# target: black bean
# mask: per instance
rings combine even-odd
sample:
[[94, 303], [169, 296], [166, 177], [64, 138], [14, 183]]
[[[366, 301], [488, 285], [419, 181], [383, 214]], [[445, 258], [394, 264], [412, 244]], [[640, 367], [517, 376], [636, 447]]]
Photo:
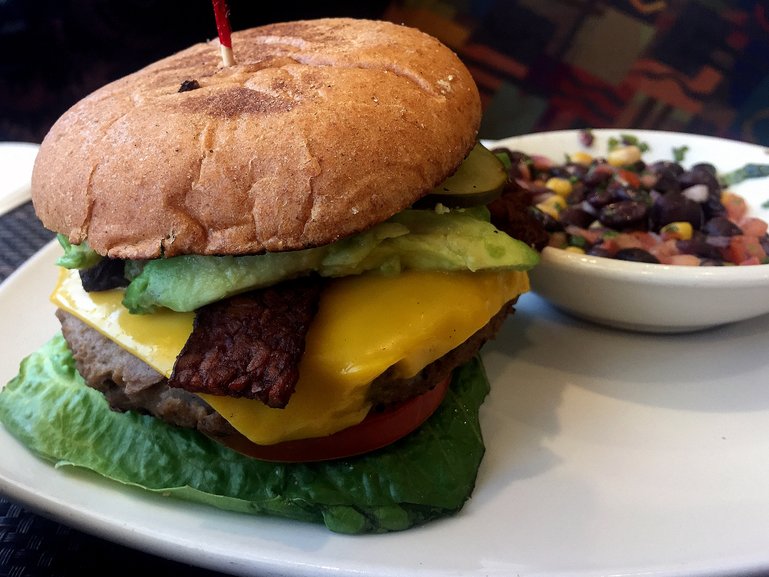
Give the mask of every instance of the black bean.
[[621, 260], [636, 262], [659, 264], [660, 262], [656, 257], [647, 251], [639, 248], [625, 248], [617, 251], [614, 256], [616, 259]]
[[702, 184], [707, 185], [709, 196], [720, 197], [721, 191], [721, 186], [716, 176], [705, 168], [693, 168], [679, 175], [678, 180], [682, 190], [698, 184]]
[[588, 167], [582, 164], [573, 163], [569, 163], [566, 167], [568, 172], [571, 177], [575, 177], [581, 179], [586, 175], [588, 171]]
[[689, 222], [695, 230], [699, 230], [704, 224], [704, 215], [703, 210], [700, 204], [686, 197], [680, 193], [669, 193], [658, 197], [654, 202], [649, 213], [650, 221], [650, 228], [655, 231], [672, 222]]
[[703, 204], [703, 208], [706, 219], [711, 219], [715, 217], [722, 216], [727, 213], [726, 209], [721, 201], [721, 195], [720, 192], [718, 194], [714, 195], [709, 194], [707, 201]]
[[769, 235], [764, 235], [763, 237], [759, 238], [759, 242], [762, 248], [767, 255], [769, 255]]
[[717, 169], [713, 164], [709, 163], [697, 163], [690, 168], [693, 170], [704, 170], [711, 173], [715, 177], [717, 177]]
[[662, 161], [657, 161], [649, 165], [648, 168], [652, 173], [658, 174], [664, 170], [672, 172], [676, 177], [684, 172], [684, 168], [678, 163], [673, 161], [661, 160]]
[[593, 256], [597, 256], [602, 257], [611, 258], [611, 253], [601, 245], [595, 245], [587, 249], [586, 254]]
[[551, 232], [555, 232], [563, 230], [563, 227], [560, 222], [548, 214], [534, 207], [530, 207], [533, 209], [530, 212], [546, 231]]
[[560, 213], [559, 218], [560, 222], [565, 226], [570, 225], [576, 226], [582, 228], [586, 228], [595, 220], [595, 216], [584, 210], [578, 207], [571, 206], [565, 209]]
[[548, 171], [549, 176], [554, 177], [569, 179], [571, 175], [569, 171], [566, 166], [559, 165], [551, 167]]
[[723, 256], [718, 248], [706, 242], [706, 240], [703, 235], [695, 235], [690, 239], [680, 240], [676, 241], [676, 246], [681, 253], [693, 255], [703, 259], [720, 260]]
[[605, 205], [599, 212], [599, 221], [604, 225], [611, 228], [620, 230], [646, 223], [648, 215], [649, 208], [646, 203], [632, 200], [622, 200]]
[[657, 180], [653, 188], [663, 194], [672, 193], [670, 192], [677, 193], [681, 191], [681, 186], [678, 180], [677, 176], [673, 170], [666, 168], [657, 173]]
[[721, 216], [717, 216], [706, 222], [702, 229], [705, 234], [715, 236], [733, 236], [742, 234], [741, 228], [725, 217]]
[[588, 187], [595, 187], [607, 182], [614, 174], [613, 168], [610, 165], [603, 163], [592, 165], [583, 179], [585, 183]]
[[573, 205], [580, 204], [586, 199], [587, 189], [585, 185], [582, 181], [577, 181], [572, 184], [572, 189], [566, 199], [568, 204]]
[[629, 186], [621, 183], [621, 182], [614, 180], [607, 185], [607, 190], [611, 192], [615, 200], [631, 200], [646, 203], [644, 204], [651, 205], [651, 199], [649, 193], [642, 189]]
[[585, 197], [586, 201], [595, 208], [599, 209], [615, 200], [613, 193], [605, 188], [595, 188], [587, 193]]

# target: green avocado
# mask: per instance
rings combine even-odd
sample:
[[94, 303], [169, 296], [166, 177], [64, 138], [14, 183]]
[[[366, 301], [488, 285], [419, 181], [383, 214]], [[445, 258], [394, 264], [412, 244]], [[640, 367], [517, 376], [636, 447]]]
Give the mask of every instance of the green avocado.
[[498, 230], [490, 223], [488, 210], [484, 207], [452, 210], [440, 206], [435, 210], [406, 210], [362, 233], [325, 246], [297, 251], [247, 256], [204, 256], [190, 255], [149, 261], [125, 268], [133, 277], [125, 293], [123, 304], [133, 313], [151, 313], [159, 307], [165, 307], [178, 311], [192, 311], [204, 305], [238, 293], [271, 285], [281, 281], [312, 273], [325, 277], [339, 277], [357, 274], [396, 274], [404, 270], [456, 271], [501, 270], [528, 270], [538, 263], [539, 255], [527, 245]]

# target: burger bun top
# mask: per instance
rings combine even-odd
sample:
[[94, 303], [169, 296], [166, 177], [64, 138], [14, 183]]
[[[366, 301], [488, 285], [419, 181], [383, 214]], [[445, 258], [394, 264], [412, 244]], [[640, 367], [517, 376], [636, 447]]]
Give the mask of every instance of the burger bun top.
[[217, 41], [198, 44], [101, 88], [73, 106], [55, 123], [41, 145], [32, 176], [32, 199], [43, 225], [68, 237], [71, 243], [87, 242], [98, 253], [112, 257], [142, 259], [188, 254], [249, 254], [316, 247], [366, 229], [409, 206], [455, 170], [475, 143], [480, 119], [480, 97], [471, 76], [453, 52], [432, 37], [414, 29], [385, 22], [348, 19], [324, 19], [275, 24], [233, 33], [234, 66], [222, 67]]

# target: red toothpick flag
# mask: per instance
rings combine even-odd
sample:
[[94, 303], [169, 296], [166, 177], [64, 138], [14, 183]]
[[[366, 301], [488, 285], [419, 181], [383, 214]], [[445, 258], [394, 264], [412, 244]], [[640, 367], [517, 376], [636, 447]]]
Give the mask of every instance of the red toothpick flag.
[[232, 47], [231, 38], [231, 29], [229, 19], [229, 10], [227, 6], [226, 0], [212, 0], [215, 16], [222, 60], [225, 67], [231, 66], [235, 64]]

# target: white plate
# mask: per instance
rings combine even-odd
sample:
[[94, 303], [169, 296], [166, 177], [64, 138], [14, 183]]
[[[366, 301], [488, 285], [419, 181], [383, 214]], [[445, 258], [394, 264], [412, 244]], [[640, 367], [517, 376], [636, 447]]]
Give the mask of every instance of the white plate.
[[[675, 266], [622, 261], [545, 248], [540, 265], [531, 273], [532, 289], [560, 308], [580, 317], [610, 326], [648, 332], [681, 332], [698, 330], [769, 313], [769, 266], [713, 267]], [[722, 174], [740, 168], [747, 163], [769, 164], [769, 151], [762, 146], [706, 136], [656, 131], [603, 129], [594, 131], [595, 141], [592, 147], [585, 148], [580, 145], [578, 131], [558, 131], [514, 137], [488, 144], [492, 146], [504, 146], [531, 154], [541, 154], [557, 162], [576, 151], [585, 150], [595, 156], [606, 156], [608, 138], [630, 133], [651, 146], [651, 150], [643, 156], [646, 161], [674, 159], [672, 150], [685, 145], [689, 147], [682, 165], [689, 167], [698, 162], [711, 162]], [[769, 178], [748, 179], [729, 188], [749, 202], [751, 215], [769, 221]]]
[[0, 173], [2, 177], [0, 187], [0, 216], [30, 199], [30, 177], [39, 146], [33, 143], [13, 142], [0, 142]]
[[[522, 296], [518, 312], [484, 351], [493, 390], [481, 412], [487, 450], [473, 498], [457, 516], [401, 533], [378, 536], [350, 537], [331, 534], [320, 526], [228, 513], [143, 493], [90, 475], [55, 469], [34, 458], [0, 427], [0, 491], [66, 523], [103, 537], [174, 559], [238, 574], [310, 576], [475, 576], [722, 575], [769, 566], [769, 318], [764, 317], [693, 335], [655, 336], [607, 330], [562, 316], [533, 294]], [[0, 287], [0, 342], [4, 343], [0, 374], [2, 383], [15, 374], [18, 361], [53, 334], [57, 327], [47, 297], [55, 278], [53, 262], [58, 250], [52, 243]]]

